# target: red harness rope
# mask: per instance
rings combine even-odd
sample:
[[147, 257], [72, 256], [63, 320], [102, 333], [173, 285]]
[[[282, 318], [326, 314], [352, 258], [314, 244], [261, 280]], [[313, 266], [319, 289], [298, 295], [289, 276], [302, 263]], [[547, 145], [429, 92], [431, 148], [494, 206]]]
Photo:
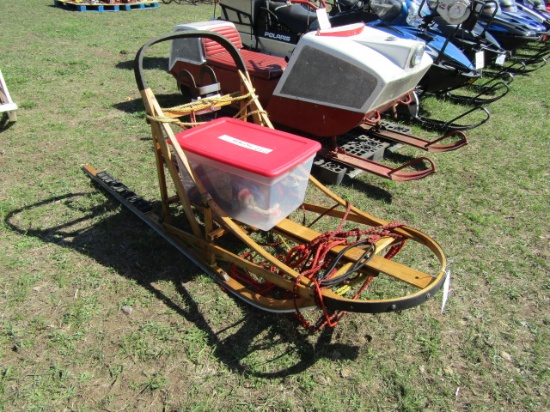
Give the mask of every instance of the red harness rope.
[[[384, 257], [390, 259], [398, 253], [404, 243], [405, 239], [391, 230], [404, 225], [394, 222], [383, 226], [373, 227], [369, 229], [354, 229], [347, 231], [341, 231], [352, 206], [348, 203], [346, 212], [337, 229], [323, 234], [305, 244], [298, 245], [289, 251], [283, 261], [288, 265], [300, 273], [294, 284], [294, 292], [297, 297], [297, 289], [303, 277], [310, 279], [315, 285], [315, 296], [317, 303], [323, 311], [323, 318], [315, 325], [311, 325], [296, 306], [296, 315], [303, 326], [312, 333], [326, 326], [334, 327], [347, 312], [343, 311], [337, 311], [331, 314], [323, 301], [322, 291], [324, 282], [330, 279], [337, 272], [337, 267], [332, 267], [333, 259], [328, 255], [335, 246], [351, 246], [361, 243], [368, 243], [373, 245], [383, 237], [391, 237], [399, 241], [392, 246]], [[358, 299], [374, 278], [370, 275], [351, 299]], [[322, 269], [332, 268], [331, 273], [326, 273], [322, 280], [318, 277]], [[346, 281], [347, 277], [343, 277], [342, 284]]]
[[[342, 230], [351, 209], [351, 204], [348, 203], [345, 213], [336, 230], [325, 232], [307, 243], [296, 246], [278, 259], [301, 274], [294, 281], [293, 294], [297, 318], [308, 331], [314, 332], [326, 326], [334, 327], [347, 312], [338, 310], [331, 314], [323, 301], [323, 290], [330, 283], [330, 286], [344, 285], [354, 278], [342, 275], [330, 282], [331, 278], [337, 271], [338, 257], [328, 255], [334, 247], [339, 246], [344, 248], [368, 244], [372, 246], [371, 250], [366, 250], [365, 254], [370, 253], [367, 257], [359, 259], [364, 263], [369, 260], [374, 252], [374, 244], [383, 237], [390, 237], [396, 240], [385, 255], [385, 258], [390, 259], [397, 254], [404, 244], [406, 239], [391, 230], [403, 226], [401, 223], [393, 222], [386, 225], [362, 229], [357, 228], [346, 231]], [[304, 277], [309, 279], [315, 284], [315, 296], [316, 302], [322, 310], [324, 316], [314, 325], [310, 324], [298, 308], [297, 301], [299, 284]], [[229, 272], [230, 276], [261, 294], [266, 294], [276, 287], [273, 283], [260, 281], [254, 278], [245, 270], [233, 264]], [[368, 276], [351, 299], [358, 299], [373, 280], [374, 276]], [[242, 257], [253, 261], [256, 254], [252, 251], [242, 254]], [[265, 268], [275, 272], [276, 268], [272, 266]]]

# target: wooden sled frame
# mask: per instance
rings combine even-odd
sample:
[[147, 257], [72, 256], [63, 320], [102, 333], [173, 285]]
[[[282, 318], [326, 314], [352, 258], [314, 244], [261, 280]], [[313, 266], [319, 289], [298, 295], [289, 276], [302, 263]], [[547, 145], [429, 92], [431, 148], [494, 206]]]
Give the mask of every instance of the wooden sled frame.
[[0, 113], [7, 113], [9, 122], [16, 122], [17, 118], [16, 115], [17, 105], [13, 101], [11, 97], [6, 84], [3, 75], [0, 69]]
[[[269, 232], [261, 232], [230, 218], [212, 198], [199, 178], [194, 172], [174, 134], [169, 119], [186, 117], [193, 119], [198, 106], [190, 104], [171, 109], [162, 109], [143, 77], [143, 59], [145, 51], [154, 44], [182, 37], [206, 37], [217, 41], [229, 50], [241, 71], [243, 100], [242, 117], [267, 127], [273, 127], [252, 90], [246, 69], [239, 52], [224, 37], [212, 32], [195, 31], [174, 33], [151, 40], [138, 51], [134, 67], [137, 84], [143, 99], [152, 133], [160, 192], [160, 212], [133, 210], [161, 235], [229, 292], [255, 307], [271, 312], [282, 313], [317, 307], [322, 309], [326, 319], [321, 325], [335, 326], [331, 319], [348, 311], [375, 313], [401, 310], [416, 306], [428, 300], [442, 287], [447, 276], [445, 255], [439, 245], [430, 237], [414, 229], [401, 225], [393, 226], [352, 206], [310, 176], [310, 183], [335, 206], [327, 207], [305, 202], [301, 207], [306, 213], [340, 222], [345, 217], [347, 221], [369, 229], [376, 236], [360, 244], [339, 245], [329, 249], [328, 256], [340, 258], [328, 282], [314, 276], [306, 276], [295, 267], [284, 262], [255, 238], [257, 234], [275, 235], [284, 244], [307, 244], [324, 234], [288, 218], [284, 219]], [[429, 274], [381, 256], [382, 251], [402, 246], [405, 240], [426, 247], [436, 262], [435, 273]], [[406, 285], [414, 292], [398, 297], [365, 299], [360, 296], [348, 296], [342, 289], [350, 288], [349, 284], [362, 284], [380, 276]], [[247, 273], [262, 285], [269, 285], [274, 294], [259, 291], [228, 271], [227, 267], [235, 267]], [[200, 194], [200, 201], [191, 199], [181, 179], [182, 168], [192, 178]], [[225, 248], [228, 243], [253, 252], [259, 258], [255, 260]], [[110, 192], [131, 209], [135, 209], [131, 195], [120, 195], [120, 187]], [[90, 166], [85, 166], [85, 171], [109, 191], [109, 185], [99, 178], [100, 174]], [[353, 281], [349, 281], [347, 272], [355, 265], [358, 269], [354, 272]], [[174, 196], [169, 193], [172, 187], [177, 191]], [[180, 220], [187, 220], [183, 226]], [[209, 101], [207, 105], [217, 104]]]

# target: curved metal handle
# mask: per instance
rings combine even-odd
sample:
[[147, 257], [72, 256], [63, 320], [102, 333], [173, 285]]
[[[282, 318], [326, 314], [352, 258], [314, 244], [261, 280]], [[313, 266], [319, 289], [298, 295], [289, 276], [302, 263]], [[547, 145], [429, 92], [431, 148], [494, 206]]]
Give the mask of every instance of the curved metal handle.
[[228, 51], [232, 57], [238, 69], [246, 74], [247, 72], [246, 66], [239, 51], [232, 42], [220, 34], [210, 31], [182, 31], [163, 35], [153, 39], [142, 46], [137, 53], [134, 62], [134, 72], [137, 85], [140, 92], [146, 89], [147, 85], [143, 75], [143, 60], [146, 50], [153, 45], [163, 42], [183, 38], [205, 38], [216, 41]]

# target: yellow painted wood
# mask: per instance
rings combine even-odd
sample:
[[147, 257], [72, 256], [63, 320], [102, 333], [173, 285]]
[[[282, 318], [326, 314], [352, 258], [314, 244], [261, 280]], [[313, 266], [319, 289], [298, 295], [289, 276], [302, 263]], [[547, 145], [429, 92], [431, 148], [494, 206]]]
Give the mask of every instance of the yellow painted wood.
[[[157, 160], [157, 170], [165, 220], [159, 227], [206, 267], [210, 267], [222, 285], [253, 305], [272, 311], [291, 311], [297, 306], [301, 308], [316, 306], [316, 296], [315, 283], [284, 263], [251, 237], [252, 229], [230, 218], [213, 199], [191, 167], [167, 119], [185, 116], [194, 117], [197, 105], [162, 110], [151, 89], [144, 89], [142, 95], [151, 126]], [[441, 264], [441, 268], [435, 277], [378, 255], [397, 241], [391, 237], [383, 237], [375, 243], [375, 254], [361, 270], [361, 274], [372, 275], [384, 274], [419, 289], [419, 293], [442, 279], [446, 265], [445, 257], [439, 245], [425, 234], [405, 226], [391, 230], [407, 239], [426, 245], [434, 254]], [[224, 267], [235, 265], [280, 288], [296, 294], [296, 299], [278, 299], [260, 295], [227, 274]], [[242, 81], [241, 94], [247, 98], [242, 100], [241, 116], [251, 117], [255, 123], [274, 128], [254, 92], [248, 73], [239, 73]], [[345, 214], [347, 202], [332, 192], [311, 176], [309, 181], [326, 197], [338, 205], [339, 209], [330, 209], [316, 204], [304, 203], [304, 208], [310, 212], [342, 219]], [[308, 242], [319, 236], [319, 232], [285, 218], [272, 230], [287, 239], [300, 243]], [[169, 196], [166, 169], [175, 188], [180, 203], [191, 228], [189, 232], [173, 225], [168, 205], [175, 199]], [[264, 260], [273, 271], [241, 257], [222, 247], [217, 241], [231, 235], [246, 248], [256, 252], [260, 260]], [[387, 221], [376, 218], [352, 206], [346, 220], [369, 227], [388, 225]], [[193, 179], [201, 198], [200, 204], [192, 204], [183, 185], [175, 160]], [[336, 276], [342, 276], [366, 251], [358, 246], [346, 251], [342, 267], [338, 269]], [[323, 295], [346, 302], [355, 302], [325, 288], [321, 291]], [[211, 104], [213, 108], [229, 104], [225, 101]], [[401, 298], [392, 298], [375, 302], [391, 302]], [[335, 254], [342, 250], [343, 246], [332, 248]]]

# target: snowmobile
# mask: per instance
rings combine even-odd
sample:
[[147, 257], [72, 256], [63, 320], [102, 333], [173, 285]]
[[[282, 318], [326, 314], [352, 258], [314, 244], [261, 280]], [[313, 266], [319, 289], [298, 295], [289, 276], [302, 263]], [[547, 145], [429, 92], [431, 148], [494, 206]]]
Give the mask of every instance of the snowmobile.
[[[475, 1], [469, 20], [460, 25], [450, 24], [437, 14], [437, 1], [427, 0], [428, 7], [421, 8], [425, 12], [424, 19], [429, 23], [429, 31], [437, 30], [457, 44], [471, 59], [477, 58], [477, 53], [482, 52], [486, 67], [494, 70], [484, 70], [484, 75], [504, 81], [508, 84], [513, 80], [513, 75], [519, 73], [526, 73], [542, 67], [545, 57], [544, 53], [526, 55], [518, 52], [516, 47], [520, 45], [526, 45], [534, 41], [538, 41], [542, 38], [535, 36], [533, 31], [525, 31], [528, 27], [512, 18], [504, 19], [498, 16], [503, 15], [498, 0], [484, 1]], [[501, 46], [498, 39], [505, 41], [505, 46]], [[475, 13], [475, 18], [470, 17]]]
[[427, 13], [422, 13], [421, 4], [415, 0], [410, 1], [392, 0], [371, 0], [368, 4], [369, 10], [379, 19], [371, 20], [368, 24], [391, 33], [397, 33], [401, 36], [406, 36], [420, 39], [426, 42], [428, 52], [434, 61], [432, 68], [433, 74], [422, 81], [421, 86], [425, 91], [434, 92], [449, 90], [472, 82], [481, 77], [481, 73], [476, 68], [472, 61], [453, 43], [447, 38], [436, 32], [427, 30], [428, 25], [425, 20]]
[[[321, 158], [317, 166], [334, 171], [335, 184], [339, 184], [345, 173], [370, 172], [382, 177], [398, 181], [418, 179], [428, 176], [436, 170], [433, 161], [423, 156], [396, 168], [380, 163], [389, 144], [381, 141], [382, 137], [375, 123], [380, 113], [392, 107], [412, 90], [433, 63], [422, 42], [390, 38], [384, 33], [360, 23], [306, 33], [300, 39], [288, 59], [243, 48], [240, 35], [233, 23], [222, 20], [208, 21], [177, 25], [175, 31], [208, 30], [222, 34], [233, 42], [243, 55], [261, 103], [268, 111], [273, 122], [279, 129], [288, 130], [323, 141], [324, 148], [320, 153]], [[183, 94], [194, 99], [202, 98], [202, 86], [219, 84], [223, 93], [237, 89], [239, 82], [236, 68], [228, 60], [228, 56], [208, 42], [182, 40], [173, 42], [169, 68]], [[432, 142], [392, 130], [391, 139], [428, 151], [444, 151], [456, 149], [467, 143], [463, 133], [456, 131], [450, 132]], [[185, 57], [181, 51], [190, 51]], [[384, 131], [384, 137], [391, 133]]]
[[516, 7], [529, 15], [534, 17], [545, 24], [547, 28], [550, 21], [550, 13], [545, 7], [543, 1], [539, 0], [516, 0]]
[[[301, 324], [312, 332], [325, 327], [334, 327], [346, 312], [373, 313], [394, 312], [414, 307], [428, 301], [440, 289], [448, 290], [450, 276], [445, 255], [440, 246], [428, 235], [400, 223], [383, 221], [360, 210], [330, 191], [309, 174], [315, 152], [321, 147], [319, 142], [290, 133], [274, 129], [252, 85], [247, 62], [248, 56], [237, 49], [231, 40], [211, 30], [185, 30], [161, 36], [142, 45], [135, 58], [134, 71], [151, 129], [161, 200], [153, 203], [138, 195], [109, 173], [87, 165], [82, 169], [88, 176], [140, 218], [230, 294], [259, 309], [274, 313], [295, 313]], [[206, 42], [208, 47], [224, 49], [242, 80], [237, 91], [229, 94], [217, 94], [174, 107], [163, 108], [145, 78], [143, 60], [151, 46], [169, 41], [186, 47], [196, 42]], [[232, 104], [241, 106], [236, 117], [219, 117], [198, 125], [198, 119]], [[194, 59], [198, 49], [188, 47], [180, 59]], [[316, 203], [305, 201], [307, 187], [317, 191], [311, 195]]]
[[[479, 0], [458, 2], [453, 16], [448, 16], [449, 12], [445, 12], [448, 8], [446, 2], [435, 0], [429, 0], [421, 2], [418, 7], [421, 18], [421, 24], [424, 29], [431, 33], [441, 34], [465, 53], [468, 58], [478, 66], [496, 65], [503, 66], [507, 58], [507, 53], [493, 36], [488, 33], [478, 21], [480, 16], [488, 2]], [[444, 18], [441, 13], [445, 14]]]
[[[455, 44], [473, 61], [482, 68], [483, 78], [490, 79], [483, 84], [475, 83], [472, 87], [485, 92], [484, 96], [479, 95], [469, 99], [465, 96], [465, 102], [481, 104], [486, 104], [496, 101], [508, 93], [510, 85], [516, 73], [524, 73], [540, 68], [532, 59], [526, 61], [520, 60], [513, 52], [502, 47], [498, 41], [488, 30], [490, 23], [480, 21], [482, 15], [486, 16], [490, 4], [496, 5], [496, 0], [485, 1], [473, 0], [468, 9], [469, 0], [459, 1], [453, 17], [447, 16], [443, 18], [440, 13], [443, 9], [449, 14], [447, 2], [434, 0], [423, 0], [420, 7], [423, 22], [422, 27], [430, 33], [440, 33]], [[460, 102], [463, 97], [455, 94], [452, 98]], [[496, 15], [498, 9], [494, 6], [490, 19]], [[464, 13], [463, 22], [458, 24], [457, 19]]]
[[[456, 34], [466, 22], [470, 27], [475, 24], [474, 6], [467, 2], [459, 2], [449, 1], [445, 2], [445, 9], [459, 5], [464, 7], [452, 17], [447, 13], [442, 16], [431, 13], [426, 3], [413, 0], [372, 0], [367, 4], [371, 14], [379, 18], [366, 23], [394, 35], [420, 39], [426, 42], [427, 49], [434, 61], [431, 69], [418, 85], [413, 103], [403, 107], [413, 119], [432, 128], [443, 128], [448, 127], [466, 129], [472, 129], [486, 122], [489, 118], [489, 112], [482, 105], [496, 101], [508, 93], [509, 86], [498, 76], [488, 81], [479, 82], [485, 63], [484, 55], [489, 50], [498, 49], [498, 46], [477, 40], [467, 39]], [[456, 119], [450, 122], [446, 122], [421, 115], [420, 108], [420, 99], [424, 96], [433, 94], [446, 97], [458, 103], [473, 105], [473, 109], [469, 110], [458, 118], [466, 117], [476, 110], [486, 114], [484, 119], [469, 125], [456, 125]], [[464, 88], [475, 90], [474, 94], [467, 95], [455, 92]], [[439, 16], [439, 26], [451, 28], [444, 33], [434, 21], [435, 16]], [[442, 2], [431, 2], [431, 6], [435, 11]]]
[[507, 0], [504, 8], [508, 9], [511, 11], [507, 12], [499, 2], [487, 2], [486, 7], [480, 18], [480, 23], [487, 26], [487, 31], [493, 35], [502, 46], [507, 50], [514, 51], [525, 47], [532, 42], [543, 42], [547, 35], [547, 29], [542, 25], [512, 12], [515, 8], [515, 4], [514, 0]]
[[503, 14], [509, 15], [514, 17], [523, 19], [527, 21], [531, 21], [540, 25], [539, 32], [543, 35], [548, 35], [548, 29], [550, 29], [550, 20], [546, 12], [537, 10], [532, 4], [528, 2], [522, 3], [515, 0], [500, 0], [500, 4]]
[[[292, 0], [287, 2], [258, 0], [254, 1], [232, 0], [222, 0], [220, 4], [221, 10], [221, 19], [233, 22], [240, 33], [242, 41], [245, 47], [259, 50], [265, 53], [288, 57], [303, 33], [318, 29], [317, 6], [302, 0]], [[336, 0], [328, 12], [329, 24], [336, 28], [344, 22], [365, 22], [372, 27], [386, 32], [392, 36], [426, 43], [426, 50], [435, 62], [420, 82], [422, 90], [438, 91], [468, 84], [479, 78], [480, 74], [465, 55], [453, 45], [440, 36], [427, 35], [423, 29], [420, 34], [416, 27], [399, 27], [384, 21], [372, 22], [374, 16], [369, 11], [369, 5], [357, 0]], [[421, 116], [417, 95], [413, 94], [408, 100], [407, 108], [415, 120], [436, 129], [445, 131], [452, 130], [464, 130], [474, 128], [487, 121], [491, 115], [483, 107], [476, 107], [450, 121], [439, 121]], [[383, 15], [384, 11], [391, 7], [401, 8], [400, 0], [392, 4], [381, 4], [378, 10]], [[479, 102], [485, 91], [480, 88], [478, 96], [471, 98]], [[497, 87], [487, 88], [492, 95]], [[460, 123], [465, 119], [470, 119], [470, 124]]]
[[482, 22], [485, 26], [486, 31], [494, 36], [502, 45], [506, 49], [510, 51], [510, 60], [513, 64], [506, 69], [513, 73], [525, 74], [539, 69], [545, 65], [547, 60], [550, 55], [550, 43], [547, 41], [548, 37], [548, 31], [543, 24], [538, 23], [529, 18], [522, 17], [519, 13], [514, 13], [513, 10], [517, 10], [514, 0], [501, 2], [493, 2], [487, 3]]
[[503, 14], [515, 18], [519, 18], [529, 24], [533, 25], [540, 37], [536, 48], [532, 44], [529, 50], [539, 50], [539, 55], [546, 59], [549, 55], [550, 47], [549, 35], [550, 37], [550, 13], [534, 8], [537, 7], [527, 0], [525, 0], [521, 3], [514, 0], [500, 0], [500, 7]]

